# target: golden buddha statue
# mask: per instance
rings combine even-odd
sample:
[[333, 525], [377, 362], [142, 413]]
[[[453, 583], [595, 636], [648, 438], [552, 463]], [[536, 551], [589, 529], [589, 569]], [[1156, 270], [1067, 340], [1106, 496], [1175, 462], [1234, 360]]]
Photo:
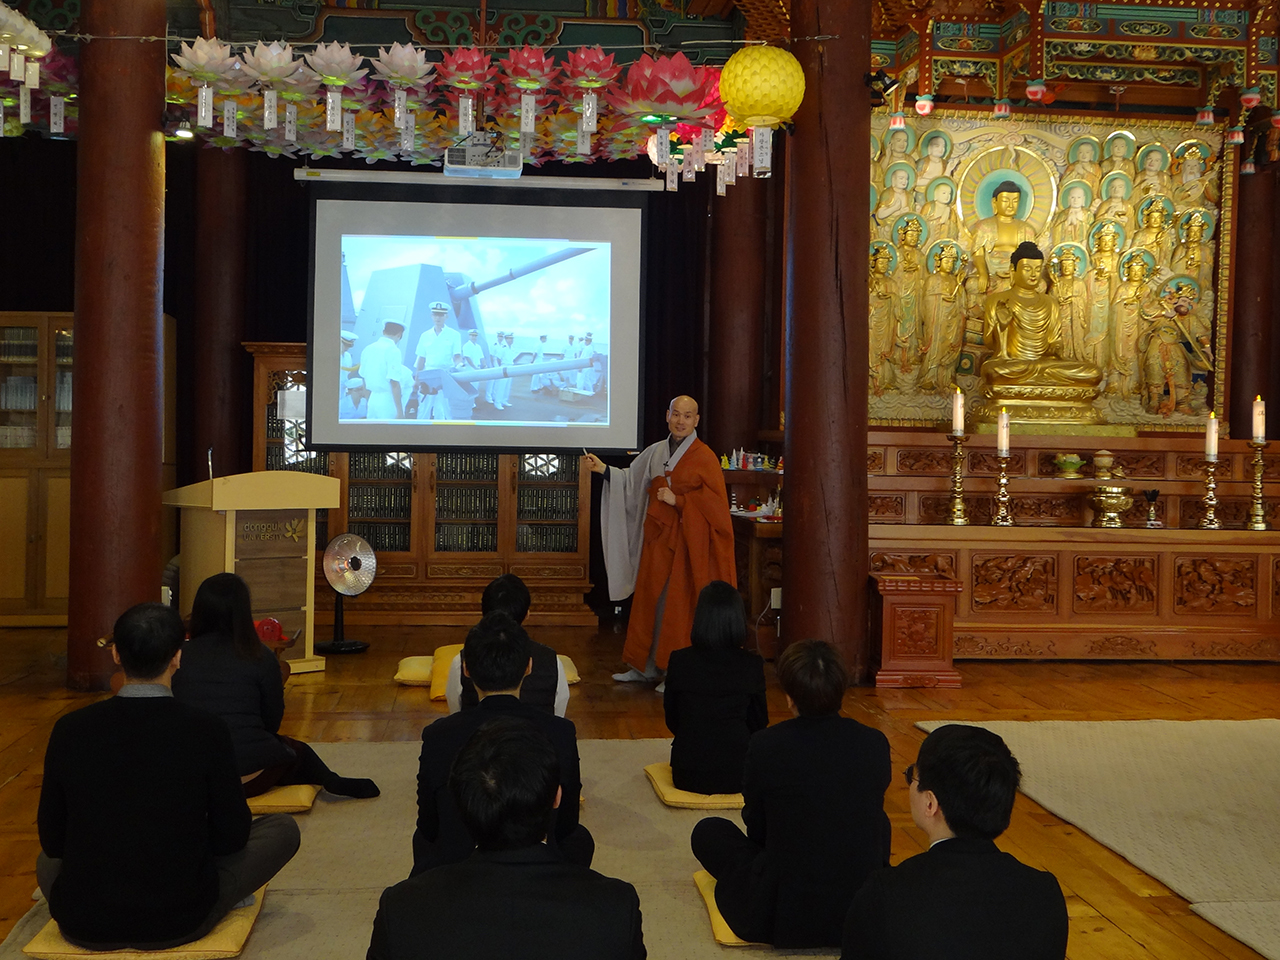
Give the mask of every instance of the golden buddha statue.
[[1013, 181], [1004, 181], [995, 188], [992, 197], [993, 216], [981, 219], [974, 229], [972, 249], [974, 265], [983, 294], [992, 294], [1009, 289], [1012, 284], [1011, 271], [1011, 256], [1021, 243], [1036, 240], [1035, 231], [1027, 222], [1017, 217], [1021, 196], [1021, 187]]
[[980, 419], [993, 419], [1001, 408], [1007, 409], [1012, 420], [1067, 423], [1095, 423], [1100, 418], [1092, 403], [1098, 395], [1103, 372], [1092, 362], [1064, 357], [1065, 347], [1058, 301], [1038, 289], [1044, 268], [1044, 255], [1034, 242], [1022, 242], [1011, 256], [1011, 289], [988, 295], [984, 307], [984, 340], [993, 352], [983, 363], [980, 372], [984, 401], [976, 411]]

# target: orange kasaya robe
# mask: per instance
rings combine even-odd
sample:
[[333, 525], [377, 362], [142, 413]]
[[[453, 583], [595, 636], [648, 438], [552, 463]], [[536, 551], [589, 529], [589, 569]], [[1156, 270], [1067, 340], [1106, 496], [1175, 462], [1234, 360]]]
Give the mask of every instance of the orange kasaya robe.
[[[690, 645], [690, 635], [699, 591], [714, 579], [736, 585], [734, 542], [723, 470], [713, 451], [695, 436], [685, 442], [691, 444], [664, 479], [661, 475], [650, 482], [643, 532], [643, 544], [637, 573], [623, 660], [644, 671], [654, 635], [657, 606], [665, 585], [666, 594], [655, 659], [657, 666], [665, 671], [671, 651]], [[659, 500], [656, 492], [668, 482], [677, 499], [674, 507]]]

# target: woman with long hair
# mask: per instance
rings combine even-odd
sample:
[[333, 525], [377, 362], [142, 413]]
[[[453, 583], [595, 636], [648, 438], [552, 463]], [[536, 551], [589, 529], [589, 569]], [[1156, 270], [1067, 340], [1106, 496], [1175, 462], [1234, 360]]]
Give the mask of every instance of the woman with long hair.
[[284, 710], [284, 683], [275, 654], [258, 639], [252, 618], [249, 590], [243, 579], [232, 573], [219, 573], [203, 581], [194, 598], [190, 622], [190, 639], [183, 647], [181, 665], [172, 682], [174, 697], [223, 718], [231, 730], [238, 768], [247, 797], [254, 797], [278, 785], [312, 783], [335, 795], [361, 798], [378, 797], [379, 789], [371, 779], [341, 777], [331, 771], [309, 745], [278, 733]]
[[664, 704], [666, 724], [674, 736], [671, 754], [673, 781], [676, 788], [702, 794], [741, 792], [748, 738], [768, 725], [763, 658], [742, 648], [747, 633], [741, 594], [725, 581], [713, 581], [701, 591], [695, 613], [690, 647], [672, 652], [665, 681]]

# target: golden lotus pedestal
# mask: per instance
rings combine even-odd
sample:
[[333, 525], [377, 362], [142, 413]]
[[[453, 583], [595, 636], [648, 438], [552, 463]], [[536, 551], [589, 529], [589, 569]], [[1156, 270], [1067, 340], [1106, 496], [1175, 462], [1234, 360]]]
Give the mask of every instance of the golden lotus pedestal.
[[1027, 384], [1021, 385], [984, 383], [982, 387], [983, 399], [974, 408], [974, 420], [994, 423], [1001, 410], [1007, 410], [1011, 423], [1047, 425], [1096, 425], [1102, 422], [1100, 413], [1093, 405], [1099, 394], [1098, 386], [1064, 386]]

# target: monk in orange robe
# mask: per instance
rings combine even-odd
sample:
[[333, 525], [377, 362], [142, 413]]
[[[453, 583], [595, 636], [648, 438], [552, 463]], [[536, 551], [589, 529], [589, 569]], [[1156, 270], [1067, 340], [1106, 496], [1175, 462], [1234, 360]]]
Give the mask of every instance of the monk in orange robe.
[[660, 680], [672, 651], [688, 646], [699, 591], [714, 579], [736, 584], [734, 543], [723, 472], [717, 456], [697, 437], [698, 405], [692, 398], [683, 395], [671, 401], [666, 416], [671, 436], [643, 450], [627, 469], [609, 468], [593, 455], [586, 455], [592, 471], [603, 474], [607, 481], [601, 500], [601, 525], [611, 600], [621, 600], [631, 595], [633, 599], [623, 658], [633, 669], [614, 678], [618, 680]]

